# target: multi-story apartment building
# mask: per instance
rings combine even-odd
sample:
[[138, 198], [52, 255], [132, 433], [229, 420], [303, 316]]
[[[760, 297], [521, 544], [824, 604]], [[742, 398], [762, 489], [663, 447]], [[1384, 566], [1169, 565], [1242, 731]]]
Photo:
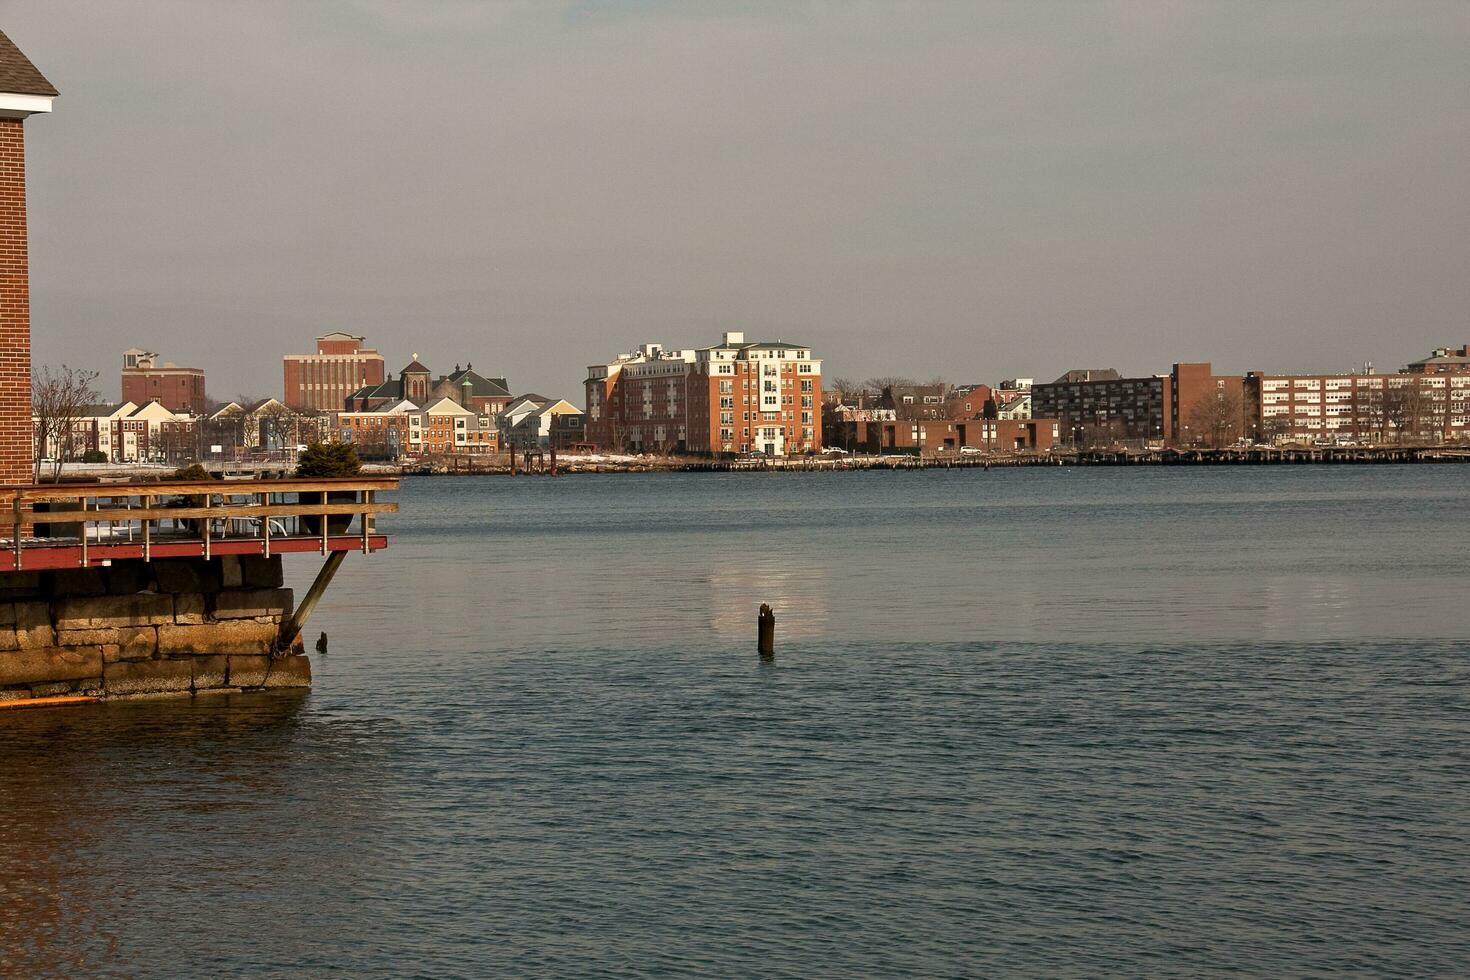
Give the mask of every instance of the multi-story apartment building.
[[821, 363], [806, 346], [785, 341], [746, 342], [743, 333], [727, 332], [719, 345], [691, 350], [666, 350], [656, 344], [646, 344], [607, 363], [589, 366], [586, 384], [587, 440], [607, 448], [718, 454], [753, 450], [779, 456], [821, 450]]
[[1193, 418], [1196, 405], [1209, 394], [1226, 391], [1236, 401], [1240, 400], [1242, 377], [1213, 375], [1210, 363], [1174, 363], [1170, 373], [1144, 377], [1122, 377], [1112, 369], [1071, 371], [1049, 384], [1032, 385], [1030, 412], [1035, 417], [1060, 419], [1062, 439], [1073, 444], [1097, 441], [1129, 440], [1187, 444], [1204, 437]]
[[292, 410], [324, 412], [341, 410], [350, 394], [366, 386], [382, 384], [385, 376], [384, 359], [378, 351], [363, 346], [365, 338], [340, 332], [335, 332], [316, 338], [317, 350], [315, 354], [290, 354], [283, 358], [284, 380], [284, 404]]
[[201, 368], [180, 367], [170, 362], [159, 363], [158, 354], [137, 348], [124, 351], [120, 385], [122, 400], [142, 405], [154, 400], [172, 412], [204, 413], [207, 404], [205, 374]]
[[1399, 374], [1269, 375], [1258, 371], [1247, 374], [1244, 383], [1247, 423], [1256, 438], [1271, 441], [1321, 441], [1371, 443], [1390, 441], [1439, 441], [1470, 437], [1470, 374], [1453, 371], [1415, 371], [1411, 370]]

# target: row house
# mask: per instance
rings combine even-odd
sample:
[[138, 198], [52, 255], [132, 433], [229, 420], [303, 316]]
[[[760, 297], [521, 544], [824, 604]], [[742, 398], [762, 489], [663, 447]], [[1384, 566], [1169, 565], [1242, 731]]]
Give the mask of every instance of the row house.
[[231, 401], [217, 407], [204, 421], [203, 439], [210, 455], [234, 458], [245, 454], [287, 452], [308, 444], [325, 440], [331, 430], [330, 414], [295, 410], [275, 398], [265, 398], [246, 405]]
[[747, 342], [741, 332], [726, 332], [720, 344], [694, 350], [666, 350], [657, 344], [646, 344], [607, 363], [589, 366], [586, 383], [586, 438], [597, 445], [615, 450], [680, 452], [712, 454], [758, 451], [777, 456], [819, 452], [822, 446], [821, 363], [806, 346], [786, 341]]
[[584, 412], [563, 399], [552, 399], [533, 394], [519, 396], [500, 417], [506, 444], [514, 449], [549, 448], [567, 449], [585, 442]]
[[156, 401], [141, 406], [129, 400], [118, 404], [90, 406], [71, 423], [69, 432], [52, 433], [45, 447], [36, 447], [46, 459], [80, 460], [89, 452], [101, 453], [109, 462], [182, 462], [196, 457], [198, 452], [199, 417], [186, 413], [175, 413]]
[[501, 451], [500, 435], [495, 418], [465, 408], [450, 398], [442, 397], [422, 407], [407, 399], [373, 411], [345, 411], [337, 414], [338, 438], [343, 442], [352, 443], [364, 458], [395, 459], [403, 455], [446, 454], [494, 454]]

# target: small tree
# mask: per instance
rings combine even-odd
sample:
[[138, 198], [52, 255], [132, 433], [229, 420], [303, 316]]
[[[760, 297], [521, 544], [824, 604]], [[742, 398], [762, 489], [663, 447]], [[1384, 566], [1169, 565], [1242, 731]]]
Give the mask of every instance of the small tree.
[[32, 376], [32, 411], [35, 429], [35, 454], [33, 481], [39, 484], [43, 461], [50, 450], [54, 450], [52, 480], [58, 480], [64, 461], [74, 453], [76, 446], [76, 428], [87, 406], [98, 401], [100, 397], [92, 384], [98, 376], [97, 372], [71, 368], [64, 364], [58, 369], [43, 367]]
[[354, 446], [349, 443], [313, 443], [300, 453], [297, 460], [296, 476], [308, 478], [342, 477], [359, 475], [361, 468], [361, 461]]

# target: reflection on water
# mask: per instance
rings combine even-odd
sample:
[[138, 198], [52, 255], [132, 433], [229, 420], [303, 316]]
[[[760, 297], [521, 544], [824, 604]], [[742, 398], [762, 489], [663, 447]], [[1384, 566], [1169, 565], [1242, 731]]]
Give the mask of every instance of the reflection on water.
[[[1453, 533], [1469, 495], [1455, 467], [1314, 468], [409, 481], [388, 553], [349, 560], [311, 624], [332, 636], [309, 697], [285, 693], [0, 713], [0, 946], [6, 973], [161, 975], [993, 975], [1408, 973], [1465, 975], [1468, 836], [1462, 547]], [[763, 665], [754, 654], [755, 607], [765, 600], [778, 608], [778, 659]], [[316, 569], [307, 558], [288, 565], [299, 589]]]

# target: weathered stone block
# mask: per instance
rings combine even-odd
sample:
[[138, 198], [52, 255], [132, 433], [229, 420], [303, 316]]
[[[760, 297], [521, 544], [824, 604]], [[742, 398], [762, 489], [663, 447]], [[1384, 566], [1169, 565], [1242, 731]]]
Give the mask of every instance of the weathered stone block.
[[219, 589], [221, 584], [218, 569], [213, 561], [197, 558], [160, 559], [153, 563], [160, 591], [175, 593], [192, 593], [211, 592]]
[[174, 605], [172, 595], [158, 593], [142, 593], [134, 595], [63, 598], [56, 600], [56, 626], [61, 629], [87, 629], [111, 627], [129, 627], [173, 623]]
[[[15, 650], [20, 648], [19, 638], [13, 625], [9, 626], [0, 626], [0, 651], [4, 651]], [[6, 608], [1, 605], [0, 608]]]
[[101, 568], [62, 569], [52, 572], [52, 593], [57, 596], [101, 595], [107, 593], [107, 585]]
[[274, 624], [261, 624], [250, 621], [229, 621], [203, 625], [185, 625], [167, 624], [159, 627], [159, 652], [161, 656], [198, 654], [269, 654], [279, 630]]
[[101, 569], [109, 594], [124, 595], [151, 590], [155, 584], [154, 576], [151, 564], [139, 561], [118, 561], [109, 567]]
[[63, 681], [59, 682], [51, 682], [31, 685], [31, 691], [34, 697], [46, 697], [63, 695], [71, 692], [78, 682], [72, 681]]
[[266, 688], [295, 687], [310, 687], [312, 678], [309, 659], [304, 656], [292, 656], [275, 660], [263, 683]]
[[267, 673], [270, 667], [270, 660], [269, 656], [234, 655], [229, 657], [228, 684], [242, 688], [262, 686], [265, 682]]
[[51, 604], [45, 601], [14, 602], [15, 629], [18, 645], [22, 649], [34, 649], [47, 648], [56, 645], [55, 634], [51, 617]]
[[240, 556], [236, 555], [226, 555], [217, 559], [222, 588], [241, 588], [244, 584], [243, 568]]
[[194, 625], [201, 625], [207, 622], [206, 604], [204, 596], [196, 593], [182, 593], [174, 596], [174, 621], [179, 624]]
[[275, 618], [288, 615], [293, 607], [293, 590], [286, 588], [262, 589], [222, 591], [211, 597], [212, 616], [218, 620], [236, 619]]
[[281, 555], [268, 556], [240, 556], [244, 583], [247, 588], [258, 588], [269, 589], [280, 588], [284, 581]]
[[29, 688], [0, 690], [0, 702], [7, 701], [27, 699], [31, 698], [32, 694]]
[[154, 655], [157, 649], [157, 628], [150, 626], [139, 627], [105, 628], [82, 630], [61, 630], [57, 632], [57, 645], [64, 646], [102, 645], [104, 649], [104, 660], [148, 659]]
[[0, 685], [42, 683], [69, 680], [83, 680], [103, 675], [103, 659], [100, 647], [69, 648], [50, 647], [50, 648], [29, 649], [0, 653]]
[[103, 673], [103, 687], [108, 697], [114, 696], [168, 692], [189, 692], [192, 688], [193, 666], [189, 660], [157, 660], [122, 662], [106, 664]]
[[193, 686], [195, 690], [225, 687], [228, 674], [228, 657], [223, 655], [191, 657], [193, 668]]

